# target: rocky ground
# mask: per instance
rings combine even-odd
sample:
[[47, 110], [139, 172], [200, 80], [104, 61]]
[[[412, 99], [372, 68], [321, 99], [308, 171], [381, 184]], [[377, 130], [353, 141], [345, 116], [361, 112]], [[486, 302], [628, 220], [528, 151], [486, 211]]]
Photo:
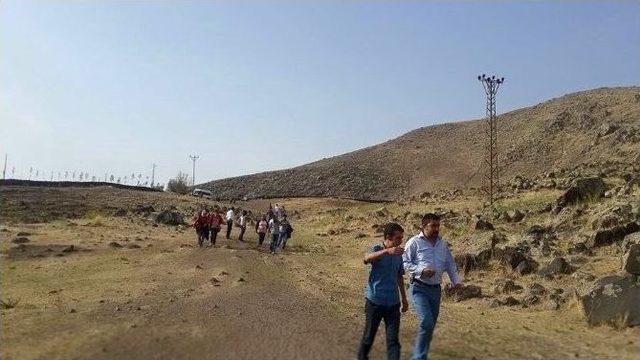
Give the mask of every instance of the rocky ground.
[[[560, 358], [637, 359], [640, 354], [638, 271], [640, 190], [634, 176], [618, 175], [560, 177], [551, 173], [544, 179], [564, 184], [561, 188], [525, 184], [544, 180], [516, 180], [491, 211], [486, 211], [478, 194], [461, 192], [431, 193], [413, 201], [382, 204], [324, 198], [280, 199], [289, 211], [295, 229], [290, 249], [273, 256], [255, 245], [255, 237], [249, 230], [246, 243], [223, 239], [217, 247], [196, 249], [193, 231], [180, 223], [200, 206], [214, 202], [186, 196], [108, 188], [58, 189], [0, 186], [1, 209], [0, 246], [2, 253], [2, 359], [101, 359], [146, 358], [179, 359], [203, 358], [248, 359], [352, 359], [363, 327], [363, 286], [366, 272], [360, 259], [367, 245], [380, 240], [380, 226], [391, 220], [402, 223], [409, 235], [415, 233], [422, 212], [435, 211], [443, 215], [443, 233], [451, 245], [467, 288], [445, 298], [433, 345], [433, 359], [555, 359]], [[402, 317], [401, 336], [404, 357], [408, 357], [416, 320], [410, 312]], [[268, 199], [233, 203], [256, 213], [268, 206]], [[383, 358], [384, 331], [380, 332], [372, 358]]]

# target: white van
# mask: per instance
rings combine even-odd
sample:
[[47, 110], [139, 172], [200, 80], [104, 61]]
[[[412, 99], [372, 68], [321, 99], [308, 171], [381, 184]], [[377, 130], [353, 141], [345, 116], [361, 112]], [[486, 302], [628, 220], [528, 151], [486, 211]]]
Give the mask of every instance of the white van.
[[211, 191], [210, 191], [203, 189], [195, 189], [191, 192], [193, 196], [206, 197], [210, 198], [212, 195]]

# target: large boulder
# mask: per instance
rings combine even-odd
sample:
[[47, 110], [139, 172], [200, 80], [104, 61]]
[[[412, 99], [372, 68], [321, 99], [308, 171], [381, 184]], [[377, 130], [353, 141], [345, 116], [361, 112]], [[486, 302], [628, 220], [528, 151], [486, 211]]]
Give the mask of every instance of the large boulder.
[[634, 244], [640, 244], [640, 232], [635, 232], [625, 236], [622, 243], [622, 248], [625, 252]]
[[185, 224], [183, 216], [181, 213], [174, 209], [170, 209], [168, 210], [164, 210], [159, 213], [155, 216], [155, 222], [170, 225], [181, 225]]
[[636, 275], [640, 275], [640, 244], [632, 244], [627, 251], [623, 257], [623, 270], [630, 274]]
[[550, 262], [550, 263], [543, 267], [538, 271], [538, 275], [542, 277], [551, 277], [562, 274], [570, 274], [574, 272], [576, 268], [568, 263], [563, 257], [557, 257]]
[[614, 275], [602, 278], [596, 281], [590, 289], [583, 295], [579, 299], [581, 307], [586, 318], [590, 325], [608, 324], [617, 327], [637, 326], [640, 325], [640, 284], [634, 275], [621, 276]]
[[605, 185], [601, 177], [593, 176], [595, 177], [588, 177], [575, 179], [572, 184], [556, 201], [556, 202], [559, 207], [563, 207], [570, 204], [574, 204], [587, 199], [597, 199], [603, 196], [606, 190]]
[[622, 240], [626, 236], [632, 233], [640, 231], [640, 225], [635, 222], [631, 222], [624, 225], [620, 225], [616, 226], [606, 229], [602, 229], [597, 231], [590, 237], [586, 243], [586, 246], [590, 248], [610, 245], [617, 241]]

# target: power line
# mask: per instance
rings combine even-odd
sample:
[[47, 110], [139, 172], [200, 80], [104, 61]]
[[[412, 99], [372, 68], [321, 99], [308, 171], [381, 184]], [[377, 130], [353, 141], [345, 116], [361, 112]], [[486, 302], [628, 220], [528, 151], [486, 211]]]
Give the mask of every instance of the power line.
[[486, 116], [485, 125], [486, 145], [485, 162], [488, 168], [485, 177], [485, 188], [490, 206], [492, 206], [494, 201], [494, 195], [497, 193], [499, 184], [497, 139], [496, 98], [497, 90], [504, 81], [504, 77], [500, 78], [496, 78], [496, 76], [487, 76], [483, 74], [476, 77], [482, 84], [484, 88], [486, 96]]

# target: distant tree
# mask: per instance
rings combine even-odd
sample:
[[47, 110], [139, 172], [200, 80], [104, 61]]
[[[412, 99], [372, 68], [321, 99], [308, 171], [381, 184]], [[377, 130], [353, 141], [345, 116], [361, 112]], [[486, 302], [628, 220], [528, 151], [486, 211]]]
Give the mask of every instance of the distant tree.
[[31, 180], [33, 169], [31, 166], [29, 169], [29, 180]]
[[96, 176], [92, 176], [91, 181], [94, 182], [96, 181]]
[[81, 172], [79, 175], [79, 181], [82, 181], [83, 179], [84, 174]]
[[85, 172], [85, 177], [84, 177], [86, 181], [88, 181], [89, 175], [89, 173], [87, 172]]
[[113, 173], [109, 178], [110, 182], [114, 182], [115, 177], [114, 177]]
[[170, 179], [166, 186], [168, 191], [180, 194], [185, 194], [189, 193], [188, 179], [188, 175], [185, 173], [179, 172], [175, 178]]
[[121, 179], [122, 178], [118, 177], [117, 182], [119, 185], [121, 183]]
[[69, 173], [68, 171], [65, 171], [65, 177], [64, 177], [66, 181], [68, 179]]

